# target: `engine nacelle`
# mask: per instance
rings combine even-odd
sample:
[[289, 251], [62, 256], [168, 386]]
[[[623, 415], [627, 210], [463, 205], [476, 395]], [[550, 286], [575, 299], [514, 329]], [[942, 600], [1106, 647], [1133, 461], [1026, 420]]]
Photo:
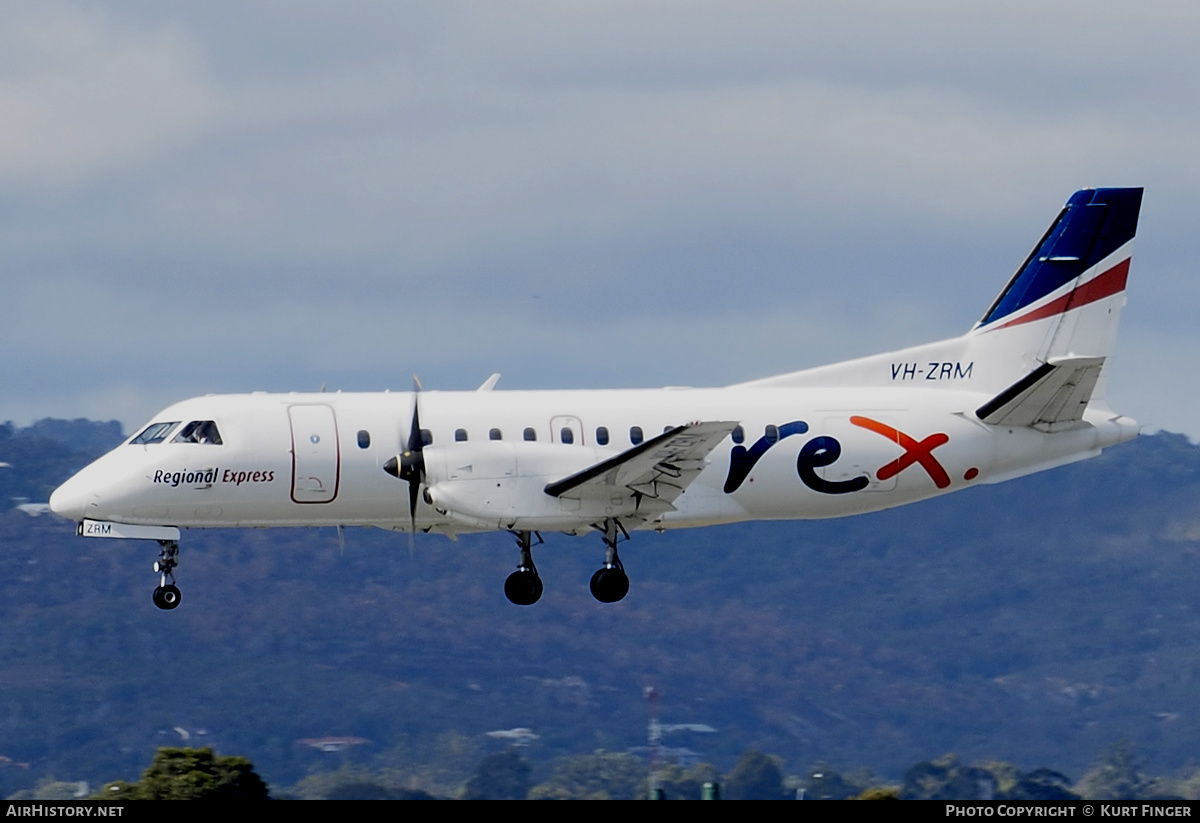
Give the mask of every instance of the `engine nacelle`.
[[607, 455], [591, 447], [530, 442], [489, 441], [425, 447], [422, 451], [425, 464], [425, 501], [452, 518], [475, 528], [512, 528], [519, 512], [521, 521], [533, 528], [555, 528], [559, 521], [577, 524], [580, 513], [578, 501], [566, 501], [547, 495], [544, 490], [547, 484], [571, 475], [605, 459]]

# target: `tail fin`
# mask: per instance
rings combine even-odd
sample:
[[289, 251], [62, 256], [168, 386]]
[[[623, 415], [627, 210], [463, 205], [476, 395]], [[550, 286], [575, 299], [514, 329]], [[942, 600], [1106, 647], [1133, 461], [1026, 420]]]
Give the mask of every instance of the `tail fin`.
[[[1125, 290], [1143, 191], [1139, 188], [1084, 189], [1075, 193], [1012, 279], [968, 336], [978, 361], [990, 367], [988, 371], [1018, 380], [1044, 364], [1083, 358], [1107, 358], [1113, 349], [1120, 311], [1125, 301]], [[1098, 400], [1103, 398], [1102, 376], [1089, 395]]]
[[[1082, 190], [1073, 195], [1035, 248], [977, 325], [981, 327], [1004, 321], [1001, 328], [1061, 313], [1123, 290], [1131, 254], [1130, 244], [1135, 236], [1143, 190], [1139, 188]], [[1075, 288], [1047, 302], [1043, 299], [1058, 294], [1067, 283], [1075, 283]], [[1079, 283], [1106, 278], [1080, 294]], [[1038, 307], [1027, 312], [1035, 303]]]
[[[1028, 418], [1053, 429], [1070, 424], [1093, 400], [1102, 405], [1104, 387], [1103, 366], [1114, 345], [1143, 191], [1139, 188], [1112, 188], [1077, 191], [979, 322], [966, 335], [897, 351], [742, 383], [744, 387], [920, 386], [931, 389], [964, 389], [995, 396], [992, 402], [981, 406], [982, 418], [1012, 420]], [[1030, 408], [1048, 397], [1045, 408]]]

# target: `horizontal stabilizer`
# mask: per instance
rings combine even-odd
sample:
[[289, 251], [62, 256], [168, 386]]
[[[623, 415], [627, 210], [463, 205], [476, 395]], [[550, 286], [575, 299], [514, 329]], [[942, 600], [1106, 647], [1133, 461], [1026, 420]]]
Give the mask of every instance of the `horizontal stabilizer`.
[[650, 515], [670, 510], [671, 504], [702, 471], [708, 456], [730, 433], [738, 424], [734, 422], [713, 421], [693, 423], [672, 428], [660, 435], [597, 464], [546, 486], [545, 493], [551, 496], [575, 499], [605, 499], [615, 504], [626, 502], [631, 510]]
[[1079, 424], [1090, 400], [1105, 361], [1105, 357], [1064, 357], [1051, 359], [999, 394], [976, 411], [978, 418], [991, 425], [1030, 427], [1047, 432], [1056, 432], [1072, 428]]

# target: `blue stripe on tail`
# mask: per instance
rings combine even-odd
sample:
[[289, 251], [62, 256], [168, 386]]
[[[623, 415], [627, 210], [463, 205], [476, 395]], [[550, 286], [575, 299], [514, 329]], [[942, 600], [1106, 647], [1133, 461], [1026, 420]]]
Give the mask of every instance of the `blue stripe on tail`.
[[1143, 193], [1142, 188], [1113, 188], [1077, 191], [1068, 201], [1061, 213], [985, 315], [979, 325], [986, 325], [1006, 317], [1048, 295], [1074, 279], [1134, 237]]

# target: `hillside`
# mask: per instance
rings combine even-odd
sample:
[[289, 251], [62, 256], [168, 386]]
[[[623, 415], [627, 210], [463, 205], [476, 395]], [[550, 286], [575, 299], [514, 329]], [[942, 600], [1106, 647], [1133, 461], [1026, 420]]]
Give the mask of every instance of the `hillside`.
[[[586, 582], [604, 555], [599, 538], [550, 535], [536, 555], [547, 593], [534, 608], [513, 607], [501, 588], [518, 555], [507, 535], [447, 539], [418, 535], [411, 557], [406, 536], [365, 529], [347, 530], [343, 551], [332, 529], [186, 533], [178, 573], [185, 603], [173, 613], [151, 605], [153, 545], [77, 539], [70, 523], [11, 510], [0, 516], [0, 756], [1, 791], [9, 793], [45, 775], [97, 781], [136, 776], [156, 746], [189, 740], [250, 758], [264, 778], [278, 785], [344, 761], [401, 768], [433, 760], [469, 771], [484, 753], [504, 748], [484, 733], [524, 726], [539, 736], [525, 751], [531, 761], [600, 748], [621, 751], [644, 744], [647, 718], [643, 688], [655, 684], [664, 723], [708, 723], [716, 733], [677, 732], [666, 740], [726, 769], [748, 747], [779, 754], [794, 771], [819, 761], [896, 776], [915, 762], [955, 750], [964, 760], [992, 758], [1079, 775], [1101, 750], [1124, 737], [1160, 773], [1190, 766], [1200, 727], [1200, 616], [1193, 602], [1200, 559], [1200, 451], [1181, 436], [1160, 433], [1110, 450], [1097, 459], [996, 487], [983, 487], [907, 508], [843, 521], [772, 523], [636, 536], [621, 552], [633, 584], [627, 600], [607, 607], [592, 600]], [[19, 490], [51, 487], [115, 435], [110, 424], [76, 424], [70, 436], [10, 429], [0, 448], [25, 440], [26, 464], [46, 453], [44, 477], [25, 477]], [[334, 735], [367, 740], [342, 754], [324, 754], [296, 741]]]

